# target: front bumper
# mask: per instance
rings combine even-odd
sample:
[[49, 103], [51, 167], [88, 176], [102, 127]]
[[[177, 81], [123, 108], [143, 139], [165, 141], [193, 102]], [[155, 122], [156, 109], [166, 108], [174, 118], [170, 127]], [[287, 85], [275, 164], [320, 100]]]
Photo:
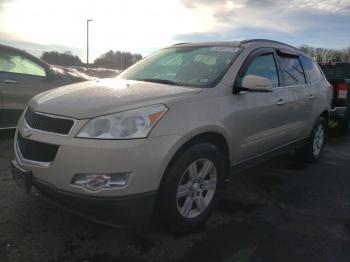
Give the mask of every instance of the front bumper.
[[156, 192], [150, 192], [124, 197], [108, 197], [88, 196], [64, 191], [60, 190], [49, 184], [34, 178], [32, 181], [33, 186], [48, 200], [52, 203], [68, 211], [90, 220], [103, 224], [120, 227], [127, 227], [143, 225], [149, 223], [152, 217], [154, 202], [155, 204]]
[[[157, 191], [164, 172], [169, 162], [176, 151], [181, 144], [182, 137], [175, 135], [171, 135], [128, 140], [102, 140], [77, 138], [73, 136], [85, 122], [78, 121], [75, 126], [76, 130], [72, 130], [71, 135], [63, 136], [31, 129], [30, 137], [26, 137], [26, 139], [43, 143], [58, 145], [59, 148], [52, 162], [43, 164], [25, 161], [21, 155], [17, 146], [17, 137], [20, 133], [23, 135], [28, 127], [21, 117], [16, 134], [15, 143], [15, 154], [17, 163], [26, 170], [31, 171], [33, 178], [54, 186], [59, 190], [82, 195], [98, 197], [120, 197], [150, 192]], [[95, 192], [89, 191], [83, 188], [71, 184], [72, 178], [77, 174], [83, 173], [93, 173], [98, 174], [103, 173], [107, 174], [112, 173], [129, 173], [129, 178], [126, 186], [115, 188], [108, 188]]]
[[345, 107], [334, 107], [331, 111], [331, 119], [336, 119], [334, 120], [340, 119], [344, 119], [346, 117], [347, 107], [343, 106]]

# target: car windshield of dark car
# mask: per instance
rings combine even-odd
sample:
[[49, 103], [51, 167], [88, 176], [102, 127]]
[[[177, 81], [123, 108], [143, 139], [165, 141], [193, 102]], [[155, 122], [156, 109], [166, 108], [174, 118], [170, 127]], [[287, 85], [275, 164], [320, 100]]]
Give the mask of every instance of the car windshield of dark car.
[[173, 47], [162, 50], [150, 56], [131, 67], [118, 76], [119, 79], [124, 79], [142, 81], [161, 83], [173, 85], [178, 85], [200, 87], [211, 87], [221, 79], [237, 54], [240, 48], [235, 47], [221, 47], [211, 46], [209, 47]]

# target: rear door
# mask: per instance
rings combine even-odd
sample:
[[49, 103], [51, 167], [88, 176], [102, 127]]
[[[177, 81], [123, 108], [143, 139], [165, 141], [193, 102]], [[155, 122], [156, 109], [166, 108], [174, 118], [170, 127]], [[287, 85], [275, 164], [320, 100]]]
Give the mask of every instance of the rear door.
[[312, 114], [312, 106], [314, 95], [309, 85], [307, 85], [303, 68], [299, 59], [299, 56], [288, 51], [281, 50], [277, 50], [277, 59], [282, 78], [282, 84], [285, 91], [288, 95], [288, 102], [285, 106], [288, 112], [285, 116], [285, 136], [282, 140], [283, 143], [289, 143], [303, 138], [307, 136], [307, 127], [310, 121]]
[[[324, 110], [324, 103], [323, 96], [326, 90], [329, 90], [329, 85], [327, 81], [323, 81], [324, 77], [317, 63], [309, 58], [304, 56], [300, 56], [300, 60], [302, 64], [306, 77], [308, 89], [309, 104], [308, 106], [310, 114], [310, 120], [315, 121], [315, 117], [319, 114]], [[309, 134], [315, 123], [309, 120], [308, 130]]]
[[41, 92], [47, 90], [51, 82], [46, 75], [46, 71], [45, 67], [15, 51], [6, 49], [0, 49], [0, 128], [15, 127], [19, 117], [26, 106], [29, 99]]

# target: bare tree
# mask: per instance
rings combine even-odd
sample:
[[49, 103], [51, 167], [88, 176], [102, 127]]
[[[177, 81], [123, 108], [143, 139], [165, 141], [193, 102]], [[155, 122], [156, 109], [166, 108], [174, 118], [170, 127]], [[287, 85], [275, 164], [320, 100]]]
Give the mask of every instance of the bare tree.
[[318, 62], [350, 62], [350, 47], [346, 48], [342, 50], [338, 50], [323, 48], [318, 48], [312, 47], [305, 45], [304, 45], [300, 47], [300, 49]]
[[350, 47], [348, 47], [342, 50], [343, 51], [342, 54], [342, 60], [345, 62], [350, 62]]

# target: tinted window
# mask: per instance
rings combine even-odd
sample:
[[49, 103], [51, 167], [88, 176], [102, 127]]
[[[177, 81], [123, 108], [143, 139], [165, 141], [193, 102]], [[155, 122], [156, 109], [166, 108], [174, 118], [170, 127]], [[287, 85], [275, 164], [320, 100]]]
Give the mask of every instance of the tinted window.
[[284, 84], [284, 86], [288, 86], [299, 85], [305, 84], [306, 82], [304, 74], [303, 69], [298, 58], [299, 57], [297, 57], [278, 56], [281, 73]]
[[5, 50], [0, 50], [0, 71], [5, 72], [34, 75], [39, 76], [44, 76], [46, 75], [45, 70], [43, 67], [35, 63], [28, 59], [16, 54], [9, 52]]
[[322, 78], [322, 73], [321, 73], [319, 68], [316, 63], [312, 60], [308, 58], [302, 56], [301, 55], [300, 60], [303, 66], [307, 80], [308, 83], [314, 83], [318, 81]]
[[265, 54], [267, 55], [262, 55], [255, 58], [254, 59], [249, 66], [245, 74], [246, 75], [256, 75], [270, 79], [273, 87], [278, 87], [279, 85], [278, 75], [276, 66], [273, 54]]

